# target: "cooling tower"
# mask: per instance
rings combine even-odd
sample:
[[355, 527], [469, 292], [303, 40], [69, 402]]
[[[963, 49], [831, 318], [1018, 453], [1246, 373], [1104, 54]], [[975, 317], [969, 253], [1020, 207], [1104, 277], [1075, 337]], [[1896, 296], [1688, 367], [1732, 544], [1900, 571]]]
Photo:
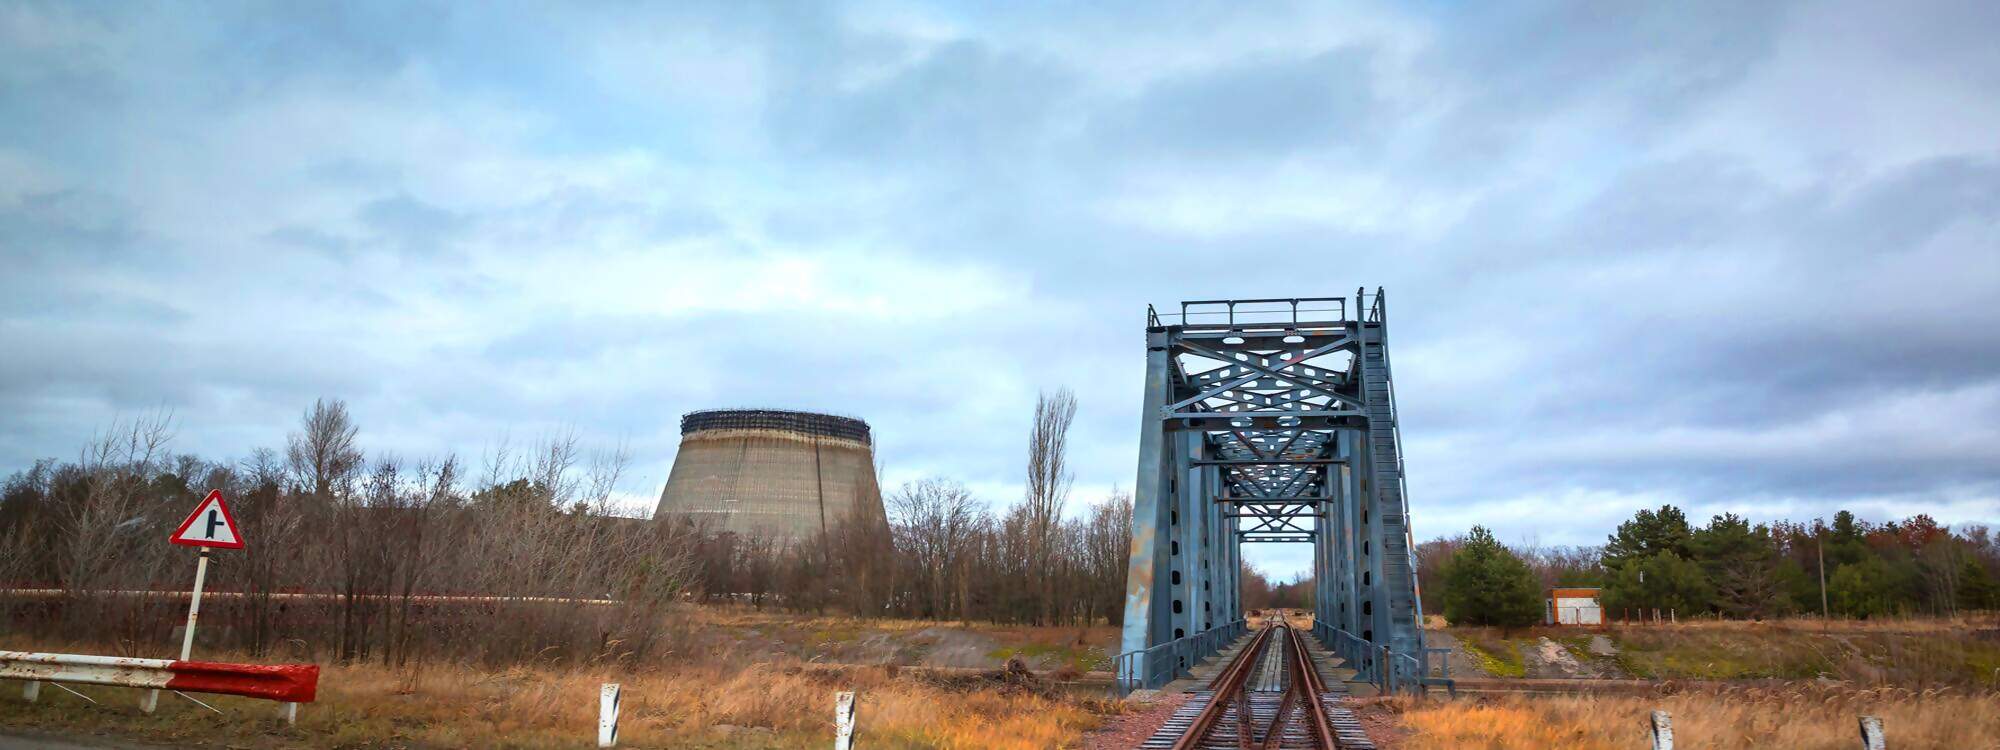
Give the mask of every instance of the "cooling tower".
[[656, 519], [689, 518], [713, 530], [768, 537], [778, 546], [808, 539], [834, 529], [841, 521], [853, 517], [883, 519], [882, 501], [874, 469], [869, 425], [858, 419], [813, 413], [773, 410], [714, 410], [689, 413], [682, 418], [682, 442], [655, 514]]

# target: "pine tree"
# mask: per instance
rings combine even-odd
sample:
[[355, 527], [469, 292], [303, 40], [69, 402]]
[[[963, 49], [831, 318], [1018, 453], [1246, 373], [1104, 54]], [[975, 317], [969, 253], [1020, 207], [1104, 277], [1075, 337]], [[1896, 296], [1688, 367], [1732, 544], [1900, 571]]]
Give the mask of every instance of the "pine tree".
[[1761, 525], [1752, 527], [1747, 520], [1731, 513], [1713, 517], [1708, 526], [1693, 533], [1688, 545], [1693, 558], [1699, 563], [1714, 589], [1713, 606], [1727, 616], [1740, 618], [1761, 618], [1775, 612], [1784, 593], [1775, 574], [1776, 552], [1768, 527]]
[[1962, 562], [1957, 593], [1959, 608], [1967, 610], [1981, 610], [2000, 609], [2000, 586], [1977, 559], [1969, 557]]
[[1462, 547], [1455, 552], [1444, 568], [1444, 615], [1454, 625], [1526, 626], [1538, 622], [1542, 616], [1542, 598], [1536, 578], [1524, 561], [1496, 541], [1489, 530], [1475, 525]]
[[1602, 602], [1609, 614], [1629, 609], [1644, 611], [1657, 608], [1663, 613], [1676, 612], [1684, 615], [1706, 611], [1713, 596], [1713, 589], [1700, 565], [1671, 551], [1663, 550], [1649, 557], [1629, 560], [1614, 570], [1602, 594]]
[[1672, 552], [1681, 557], [1688, 557], [1688, 546], [1692, 533], [1684, 513], [1673, 505], [1664, 505], [1657, 511], [1640, 509], [1631, 520], [1621, 523], [1614, 534], [1609, 537], [1601, 556], [1605, 568], [1614, 570], [1630, 560], [1651, 557], [1663, 551]]

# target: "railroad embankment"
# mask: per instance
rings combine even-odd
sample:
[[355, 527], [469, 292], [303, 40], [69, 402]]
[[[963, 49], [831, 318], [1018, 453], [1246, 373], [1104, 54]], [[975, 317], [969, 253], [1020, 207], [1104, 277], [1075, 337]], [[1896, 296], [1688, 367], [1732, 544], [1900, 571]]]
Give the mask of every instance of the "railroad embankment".
[[1735, 681], [1820, 680], [1865, 687], [2000, 689], [2000, 616], [1978, 615], [1968, 617], [1863, 621], [1772, 620], [1763, 622], [1695, 621], [1669, 625], [1610, 626], [1602, 628], [1542, 627], [1511, 630], [1451, 627], [1429, 631], [1431, 645], [1451, 647], [1453, 675], [1476, 678], [1579, 679], [1603, 678], [1672, 681]]

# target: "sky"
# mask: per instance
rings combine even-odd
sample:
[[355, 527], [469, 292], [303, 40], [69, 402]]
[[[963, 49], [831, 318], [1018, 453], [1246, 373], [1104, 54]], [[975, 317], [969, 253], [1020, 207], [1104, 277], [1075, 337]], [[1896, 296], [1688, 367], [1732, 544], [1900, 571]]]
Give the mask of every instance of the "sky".
[[[1147, 307], [1192, 299], [1319, 296], [1386, 287], [1413, 524], [1420, 540], [1485, 524], [1510, 543], [1593, 544], [1641, 506], [1802, 520], [1846, 508], [1875, 521], [1927, 513], [1945, 523], [2000, 522], [2000, 44], [2000, 5], [1982, 2], [1073, 4], [798, 4], [52, 3], [3, 1], [0, 23], [0, 474], [66, 456], [120, 418], [171, 412], [179, 450], [223, 460], [278, 446], [317, 397], [346, 400], [373, 455], [467, 457], [563, 431], [632, 454], [621, 497], [644, 511], [669, 474], [683, 412], [731, 405], [827, 410], [870, 422], [887, 486], [929, 475], [958, 478], [996, 507], [1019, 501], [1035, 394], [1067, 386], [1081, 403], [1073, 436], [1077, 507], [1134, 484]], [[1264, 545], [1248, 557], [1280, 576], [1308, 566], [1302, 545]]]

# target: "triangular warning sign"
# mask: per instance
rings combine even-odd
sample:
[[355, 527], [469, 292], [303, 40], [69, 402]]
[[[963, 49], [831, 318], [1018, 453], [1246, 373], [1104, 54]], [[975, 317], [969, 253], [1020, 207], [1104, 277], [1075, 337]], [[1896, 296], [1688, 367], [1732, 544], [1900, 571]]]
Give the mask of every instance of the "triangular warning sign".
[[192, 546], [240, 549], [245, 546], [237, 525], [224, 500], [220, 490], [212, 490], [190, 516], [180, 524], [169, 540], [174, 544]]

